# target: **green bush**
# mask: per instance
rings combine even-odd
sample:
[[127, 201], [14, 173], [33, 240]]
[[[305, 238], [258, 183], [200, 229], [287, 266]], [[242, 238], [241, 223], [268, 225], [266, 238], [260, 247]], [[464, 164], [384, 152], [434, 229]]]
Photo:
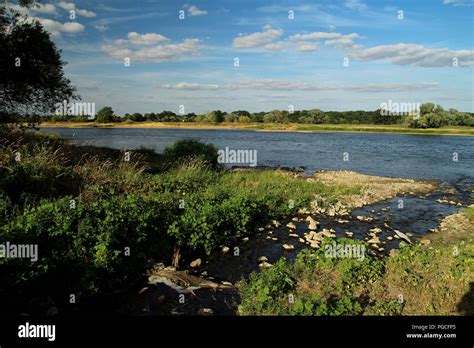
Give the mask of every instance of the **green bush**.
[[[325, 245], [334, 241], [326, 237], [319, 250], [303, 250], [298, 256], [296, 262], [289, 263], [282, 259], [276, 263], [272, 267], [251, 275], [248, 281], [243, 282], [240, 288], [242, 302], [239, 308], [239, 313], [245, 315], [360, 315], [366, 312], [373, 312], [389, 314], [396, 312], [394, 306], [366, 298], [373, 283], [384, 275], [383, 261], [367, 256], [362, 260], [351, 258], [326, 258], [325, 253]], [[342, 238], [338, 242], [365, 246], [366, 243]], [[332, 289], [329, 296], [319, 292], [317, 288], [312, 289], [311, 284], [317, 284], [325, 290]], [[323, 274], [334, 274], [334, 281], [340, 285], [335, 288]], [[360, 296], [354, 296], [353, 288], [357, 288]]]
[[164, 153], [166, 160], [172, 165], [180, 165], [188, 161], [197, 160], [201, 161], [211, 168], [216, 169], [220, 168], [217, 159], [218, 158], [217, 149], [213, 144], [207, 144], [193, 140], [180, 140], [174, 144], [165, 148]]

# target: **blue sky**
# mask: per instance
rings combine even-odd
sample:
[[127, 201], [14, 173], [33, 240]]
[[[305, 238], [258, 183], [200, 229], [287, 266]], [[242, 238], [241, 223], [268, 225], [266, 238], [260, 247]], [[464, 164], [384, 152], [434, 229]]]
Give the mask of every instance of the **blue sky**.
[[[367, 0], [317, 1], [277, 0], [257, 1], [253, 0], [189, 1], [165, 0], [50, 1], [42, 0], [43, 7], [21, 11], [40, 20], [53, 37], [68, 64], [65, 69], [67, 75], [77, 87], [84, 101], [96, 103], [96, 107], [111, 105], [117, 113], [176, 111], [183, 104], [186, 112], [201, 113], [216, 109], [227, 111], [243, 109], [251, 111], [269, 111], [273, 109], [288, 109], [291, 105], [296, 109], [350, 110], [357, 109], [375, 110], [387, 101], [420, 103], [430, 101], [465, 111], [474, 111], [473, 47], [474, 41], [474, 0], [371, 1]], [[130, 58], [130, 66], [125, 66], [125, 58]], [[184, 19], [179, 18], [180, 12], [184, 14]], [[76, 17], [71, 19], [71, 9]]]

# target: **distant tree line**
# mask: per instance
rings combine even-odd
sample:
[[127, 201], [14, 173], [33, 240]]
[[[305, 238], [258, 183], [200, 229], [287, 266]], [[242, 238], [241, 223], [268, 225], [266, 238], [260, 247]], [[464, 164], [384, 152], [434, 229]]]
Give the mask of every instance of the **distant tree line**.
[[116, 115], [110, 106], [104, 107], [97, 112], [94, 119], [90, 119], [86, 116], [21, 116], [16, 116], [25, 122], [37, 122], [41, 121], [60, 122], [93, 122], [104, 123], [123, 122], [127, 123], [144, 122], [190, 122], [213, 123], [274, 123], [329, 124], [348, 124], [405, 125], [414, 128], [438, 128], [444, 126], [474, 126], [474, 113], [462, 112], [452, 109], [445, 110], [442, 106], [431, 103], [421, 104], [419, 112], [415, 115], [395, 114], [386, 115], [382, 110], [368, 111], [361, 110], [353, 111], [323, 111], [319, 109], [287, 111], [283, 110], [273, 110], [269, 112], [257, 112], [251, 113], [245, 110], [238, 110], [229, 113], [217, 110], [198, 115], [194, 113], [182, 114], [177, 114], [171, 111], [163, 111], [159, 113], [127, 113], [122, 116]]

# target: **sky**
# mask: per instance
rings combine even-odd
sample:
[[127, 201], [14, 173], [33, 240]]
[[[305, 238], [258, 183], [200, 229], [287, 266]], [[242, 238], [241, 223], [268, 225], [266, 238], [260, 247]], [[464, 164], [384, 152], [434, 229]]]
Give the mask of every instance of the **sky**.
[[85, 0], [72, 2], [43, 0], [40, 7], [20, 10], [31, 18], [39, 20], [50, 33], [67, 63], [65, 73], [76, 87], [84, 102], [96, 102], [96, 109], [109, 104], [119, 114], [138, 112], [160, 112], [165, 110], [201, 113], [217, 109], [229, 112], [235, 110], [262, 111], [318, 108], [324, 110], [375, 110], [383, 103], [420, 103], [431, 101], [448, 108], [474, 112], [474, 0], [343, 0], [339, 1], [291, 0], [186, 1], [172, 0]]

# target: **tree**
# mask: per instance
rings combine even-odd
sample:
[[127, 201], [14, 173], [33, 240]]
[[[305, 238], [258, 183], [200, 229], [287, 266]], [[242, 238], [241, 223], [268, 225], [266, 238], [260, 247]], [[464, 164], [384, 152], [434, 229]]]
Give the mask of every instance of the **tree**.
[[[16, 113], [21, 114], [33, 113], [42, 114], [54, 111], [56, 103], [80, 99], [70, 81], [64, 75], [63, 67], [66, 63], [61, 60], [60, 52], [52, 41], [49, 34], [39, 22], [22, 17], [19, 13], [0, 5], [0, 45], [1, 49], [0, 58], [0, 98], [2, 102], [0, 106], [0, 114]], [[34, 1], [22, 0], [19, 5], [31, 5]]]
[[219, 123], [223, 122], [225, 114], [221, 111], [220, 110], [216, 110], [210, 112], [205, 115], [205, 122]]
[[96, 122], [103, 123], [112, 122], [115, 120], [113, 108], [109, 106], [105, 106], [98, 111], [96, 115]]
[[142, 122], [146, 120], [144, 116], [140, 113], [133, 113], [130, 118], [132, 121], [137, 122]]
[[425, 103], [420, 106], [420, 115], [422, 116], [426, 114], [432, 113], [434, 111], [435, 107], [436, 106], [432, 103]]

